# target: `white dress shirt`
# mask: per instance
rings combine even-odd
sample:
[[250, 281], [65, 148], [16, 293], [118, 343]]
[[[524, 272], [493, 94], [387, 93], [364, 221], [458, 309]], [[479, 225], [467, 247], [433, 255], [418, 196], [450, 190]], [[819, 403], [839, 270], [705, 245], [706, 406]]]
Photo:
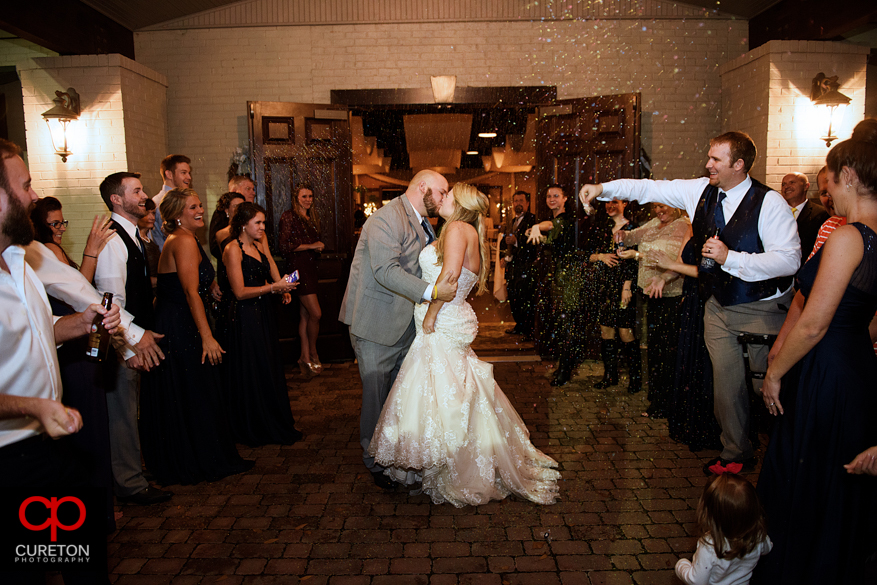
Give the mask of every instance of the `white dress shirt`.
[[[765, 252], [761, 253], [749, 253], [730, 250], [722, 269], [733, 276], [748, 282], [756, 282], [795, 274], [800, 266], [801, 248], [796, 223], [789, 206], [776, 191], [770, 190], [765, 194], [758, 220], [758, 234]], [[657, 202], [686, 210], [692, 221], [702, 194], [709, 182], [708, 178], [666, 181], [623, 179], [604, 183], [601, 200], [635, 200], [641, 203]], [[722, 203], [722, 208], [727, 224], [753, 183], [748, 175], [740, 184], [725, 192], [727, 196]], [[763, 300], [779, 297], [787, 291], [779, 291]]]
[[[126, 308], [126, 293], [128, 250], [126, 245], [122, 238], [114, 234], [109, 239], [103, 250], [98, 255], [94, 278], [95, 286], [101, 295], [106, 292], [111, 292], [121, 308]], [[117, 213], [113, 213], [111, 217], [129, 236], [133, 242], [138, 243], [140, 239], [136, 225]]]
[[[54, 332], [54, 322], [46, 291], [34, 272], [25, 261], [25, 249], [19, 246], [8, 246], [1, 254], [11, 272], [0, 270], [0, 394], [49, 399], [60, 401], [62, 391]], [[0, 448], [41, 433], [45, 430], [37, 419], [25, 417], [0, 420]]]
[[[70, 305], [77, 311], [84, 311], [90, 304], [101, 304], [102, 296], [82, 275], [79, 271], [58, 260], [54, 253], [42, 244], [35, 241], [25, 247], [25, 258], [27, 263], [34, 272], [48, 294], [65, 302]], [[144, 329], [133, 323], [133, 315], [123, 309], [120, 314], [122, 320], [121, 325], [126, 343], [130, 346], [136, 345], [142, 338]], [[126, 359], [134, 355], [133, 351], [127, 350]], [[119, 304], [115, 298], [113, 304]]]
[[155, 215], [155, 224], [150, 233], [150, 239], [154, 241], [159, 247], [162, 251], [165, 240], [165, 236], [161, 229], [163, 221], [160, 212], [160, 205], [166, 193], [174, 189], [166, 185], [163, 185], [162, 190], [152, 198], [152, 199], [156, 206]]
[[797, 220], [800, 214], [809, 201], [810, 200], [805, 198], [803, 202], [795, 206], [790, 206], [790, 210], [792, 210], [794, 219]]
[[[422, 296], [422, 300], [428, 302], [432, 300], [433, 285], [428, 284]], [[416, 209], [412, 208], [419, 224], [422, 224], [423, 218]], [[428, 218], [426, 222], [429, 222]], [[428, 240], [428, 233], [427, 238]]]

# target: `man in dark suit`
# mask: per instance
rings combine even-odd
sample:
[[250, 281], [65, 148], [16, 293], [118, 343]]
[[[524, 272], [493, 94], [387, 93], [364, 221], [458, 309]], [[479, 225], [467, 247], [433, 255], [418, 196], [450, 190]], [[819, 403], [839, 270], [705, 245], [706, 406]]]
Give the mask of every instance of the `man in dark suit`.
[[506, 334], [519, 334], [531, 337], [534, 321], [535, 276], [533, 272], [533, 265], [536, 259], [537, 247], [526, 243], [526, 231], [536, 223], [536, 217], [528, 211], [530, 204], [530, 193], [518, 190], [513, 197], [513, 208], [516, 215], [504, 227], [505, 236], [501, 242], [502, 257], [505, 264], [505, 275], [512, 314], [516, 324], [514, 328], [506, 330]]
[[807, 195], [810, 185], [808, 178], [802, 173], [795, 172], [786, 175], [782, 182], [781, 194], [791, 209], [796, 220], [801, 244], [802, 258], [807, 258], [812, 250], [820, 227], [829, 217], [829, 213], [820, 205], [807, 199]]

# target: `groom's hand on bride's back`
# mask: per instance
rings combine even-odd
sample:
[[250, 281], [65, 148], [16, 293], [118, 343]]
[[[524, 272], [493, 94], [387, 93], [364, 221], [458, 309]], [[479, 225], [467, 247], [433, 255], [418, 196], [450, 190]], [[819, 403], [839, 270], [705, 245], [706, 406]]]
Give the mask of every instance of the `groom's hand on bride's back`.
[[437, 293], [436, 300], [440, 300], [446, 302], [452, 301], [455, 298], [457, 290], [457, 276], [449, 272], [436, 283]]

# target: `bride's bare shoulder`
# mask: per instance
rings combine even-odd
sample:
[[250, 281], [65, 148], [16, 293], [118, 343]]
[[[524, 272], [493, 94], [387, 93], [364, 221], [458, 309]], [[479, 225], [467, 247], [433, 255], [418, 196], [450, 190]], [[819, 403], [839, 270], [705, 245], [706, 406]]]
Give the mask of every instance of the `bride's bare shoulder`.
[[454, 221], [447, 224], [443, 229], [448, 230], [448, 237], [466, 238], [475, 237], [477, 238], [477, 230], [471, 224], [461, 221]]

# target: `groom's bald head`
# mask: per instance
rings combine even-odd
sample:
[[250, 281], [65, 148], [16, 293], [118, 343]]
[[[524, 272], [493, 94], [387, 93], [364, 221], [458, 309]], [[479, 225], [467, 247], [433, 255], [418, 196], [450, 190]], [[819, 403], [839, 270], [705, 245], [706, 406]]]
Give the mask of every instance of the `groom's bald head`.
[[427, 169], [417, 173], [410, 182], [405, 194], [412, 206], [422, 217], [438, 217], [438, 210], [448, 191], [448, 181], [439, 173]]

